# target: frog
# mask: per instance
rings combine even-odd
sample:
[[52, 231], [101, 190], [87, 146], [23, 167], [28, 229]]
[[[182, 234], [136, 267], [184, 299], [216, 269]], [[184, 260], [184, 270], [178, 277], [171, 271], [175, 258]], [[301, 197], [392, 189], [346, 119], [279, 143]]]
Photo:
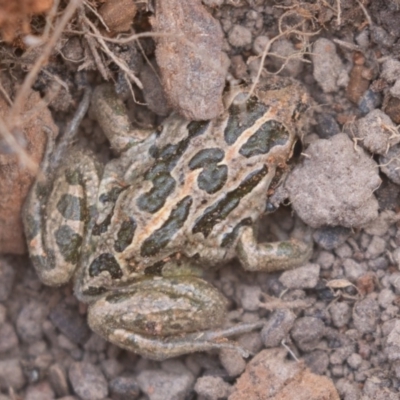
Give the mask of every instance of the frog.
[[266, 210], [269, 197], [284, 181], [295, 144], [305, 126], [304, 119], [311, 99], [301, 83], [290, 79], [271, 80], [257, 84], [254, 90], [245, 85], [233, 87], [224, 96], [224, 112], [215, 119], [207, 121], [189, 121], [174, 113], [154, 129], [136, 127], [130, 122], [126, 106], [110, 84], [98, 85], [87, 98], [74, 120], [76, 128], [90, 106], [89, 115], [96, 120], [110, 143], [114, 157], [104, 163], [92, 151], [71, 143], [62, 145], [49, 135], [46, 151], [38, 176], [31, 189], [23, 210], [23, 221], [31, 260], [40, 279], [45, 285], [57, 287], [73, 281], [74, 292], [78, 300], [88, 304], [87, 317], [90, 328], [111, 343], [149, 359], [162, 360], [194, 352], [227, 349], [238, 350], [245, 357], [249, 353], [229, 338], [262, 327], [265, 322], [239, 323], [225, 327], [228, 301], [223, 294], [203, 277], [203, 270], [217, 268], [237, 258], [245, 270], [272, 272], [298, 267], [311, 257], [313, 244], [309, 234], [297, 234], [285, 241], [261, 243], [257, 241], [257, 222]]

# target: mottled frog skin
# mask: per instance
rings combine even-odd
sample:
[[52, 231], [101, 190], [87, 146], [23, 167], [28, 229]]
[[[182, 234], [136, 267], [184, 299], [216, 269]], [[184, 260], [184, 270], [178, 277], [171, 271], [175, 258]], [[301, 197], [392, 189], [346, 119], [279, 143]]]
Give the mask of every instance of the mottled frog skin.
[[118, 156], [103, 166], [91, 152], [70, 146], [55, 167], [51, 160], [54, 141], [50, 139], [42, 170], [27, 199], [23, 216], [30, 254], [38, 275], [45, 285], [60, 286], [73, 279], [76, 297], [89, 304], [88, 321], [92, 329], [116, 345], [147, 357], [159, 360], [191, 352], [222, 348], [241, 348], [225, 338], [260, 327], [260, 323], [222, 328], [226, 314], [226, 300], [218, 290], [201, 278], [201, 268], [214, 268], [237, 257], [247, 271], [274, 271], [298, 266], [310, 257], [312, 246], [311, 241], [292, 240], [274, 243], [256, 243], [253, 226], [265, 211], [268, 191], [277, 186], [287, 167], [309, 98], [301, 84], [290, 80], [274, 80], [260, 85], [248, 99], [248, 88], [237, 88], [225, 96], [226, 112], [212, 121], [191, 122], [174, 115], [168, 118], [158, 130], [148, 131], [132, 128], [127, 118], [125, 106], [108, 84], [97, 87], [92, 94], [91, 109]]

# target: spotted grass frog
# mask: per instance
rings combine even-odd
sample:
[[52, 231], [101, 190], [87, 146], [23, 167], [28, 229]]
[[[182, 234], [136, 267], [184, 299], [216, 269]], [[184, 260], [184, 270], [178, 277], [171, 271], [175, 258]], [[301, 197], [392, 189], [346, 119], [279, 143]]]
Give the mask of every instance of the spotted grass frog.
[[246, 271], [273, 271], [291, 268], [302, 264], [311, 255], [312, 243], [294, 238], [286, 242], [258, 243], [255, 237], [254, 226], [265, 210], [268, 193], [280, 182], [287, 166], [309, 98], [301, 85], [293, 80], [278, 80], [260, 84], [249, 97], [249, 88], [237, 88], [225, 96], [225, 112], [213, 121], [187, 121], [176, 115], [169, 117], [157, 130], [145, 131], [132, 127], [127, 117], [125, 106], [108, 84], [96, 88], [91, 97], [91, 110], [118, 156], [103, 166], [90, 151], [73, 147], [53, 149], [55, 140], [49, 139], [42, 170], [32, 188], [24, 209], [23, 218], [31, 259], [42, 282], [51, 286], [61, 286], [73, 278], [75, 294], [82, 301], [88, 303], [88, 323], [94, 331], [116, 345], [147, 357], [159, 360], [192, 352], [224, 348], [235, 348], [245, 352], [226, 338], [260, 327], [260, 323], [243, 324], [222, 328], [226, 314], [226, 299], [217, 289], [201, 277], [201, 268], [214, 268], [237, 257]]

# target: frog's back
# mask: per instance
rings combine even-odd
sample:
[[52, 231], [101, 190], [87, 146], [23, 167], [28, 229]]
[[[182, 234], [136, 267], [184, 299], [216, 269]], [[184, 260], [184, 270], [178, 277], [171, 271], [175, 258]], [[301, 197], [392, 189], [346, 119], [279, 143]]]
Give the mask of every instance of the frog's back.
[[110, 234], [100, 245], [104, 247], [104, 252], [115, 258], [125, 274], [145, 273], [172, 256], [178, 255], [197, 260], [203, 264], [213, 263], [217, 264], [234, 256], [234, 248], [241, 226], [252, 225], [265, 208], [267, 191], [278, 167], [283, 167], [292, 150], [295, 134], [292, 121], [303, 93], [293, 92], [290, 86], [273, 91], [263, 89], [244, 103], [247, 92], [241, 91], [230, 99], [231, 104], [225, 113], [215, 120], [209, 121], [190, 122], [174, 117], [166, 120], [158, 137], [148, 152], [153, 161], [143, 176], [119, 195], [112, 217]]

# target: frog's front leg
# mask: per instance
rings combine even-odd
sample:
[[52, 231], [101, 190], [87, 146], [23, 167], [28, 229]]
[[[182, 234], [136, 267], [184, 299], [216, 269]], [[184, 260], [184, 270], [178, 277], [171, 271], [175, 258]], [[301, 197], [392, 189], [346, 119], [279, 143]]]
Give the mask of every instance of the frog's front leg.
[[64, 284], [70, 280], [78, 264], [80, 258], [82, 247], [86, 245], [87, 232], [94, 219], [95, 209], [99, 179], [101, 173], [99, 165], [90, 153], [77, 150], [73, 150], [56, 171], [51, 171], [49, 158], [53, 147], [49, 145], [42, 166], [42, 171], [33, 185], [25, 203], [23, 213], [23, 222], [29, 250], [33, 264], [41, 281], [45, 284], [51, 286], [58, 286]]
[[312, 254], [313, 248], [313, 243], [310, 229], [304, 226], [299, 225], [294, 229], [294, 234], [290, 240], [268, 243], [258, 243], [252, 227], [243, 227], [239, 239], [236, 249], [237, 255], [245, 270], [250, 271], [261, 271], [272, 272], [294, 268], [299, 266], [308, 261]]
[[146, 278], [134, 283], [127, 288], [116, 290], [102, 296], [91, 304], [88, 311], [88, 321], [91, 328], [106, 339], [119, 346], [148, 358], [160, 360], [193, 352], [224, 348], [238, 349], [245, 356], [249, 355], [236, 344], [225, 339], [229, 336], [245, 333], [261, 327], [263, 322], [237, 325], [227, 329], [218, 329], [223, 323], [226, 316], [226, 300], [218, 290], [202, 279], [192, 276], [178, 276], [176, 277], [164, 277]]

